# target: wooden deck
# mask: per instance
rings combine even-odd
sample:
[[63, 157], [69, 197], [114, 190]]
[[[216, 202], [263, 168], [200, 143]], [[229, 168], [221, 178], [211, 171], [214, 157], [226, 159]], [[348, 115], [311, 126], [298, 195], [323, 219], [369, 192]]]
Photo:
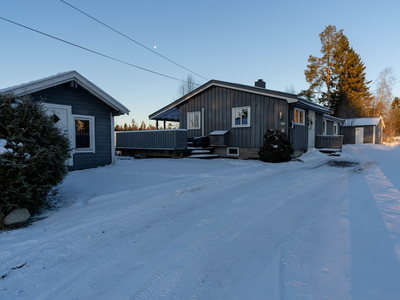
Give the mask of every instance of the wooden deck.
[[316, 138], [316, 148], [322, 150], [322, 149], [333, 150], [342, 150], [343, 140], [343, 135], [317, 135]]
[[174, 129], [170, 130], [150, 130], [128, 131], [124, 131], [116, 132], [116, 144], [115, 149], [123, 155], [139, 157], [181, 157], [190, 155], [191, 151], [187, 147], [187, 130], [181, 129]]

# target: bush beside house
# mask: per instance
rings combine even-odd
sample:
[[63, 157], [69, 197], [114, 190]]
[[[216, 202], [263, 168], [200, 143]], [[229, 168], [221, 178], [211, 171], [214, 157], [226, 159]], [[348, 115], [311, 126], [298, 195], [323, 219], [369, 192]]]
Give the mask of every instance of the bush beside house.
[[[0, 216], [1, 220], [15, 208], [26, 208], [31, 213], [36, 213], [45, 205], [48, 193], [63, 180], [67, 173], [67, 169], [65, 163], [69, 156], [70, 150], [70, 143], [68, 139], [55, 124], [54, 117], [47, 115], [41, 103], [31, 101], [28, 96], [16, 97], [11, 94], [2, 94], [0, 98], [0, 187], [1, 194], [0, 201]], [[0, 221], [0, 227], [4, 225]]]
[[285, 162], [291, 160], [291, 156], [293, 153], [293, 149], [290, 142], [287, 138], [285, 133], [275, 129], [269, 129], [264, 135], [264, 144], [260, 148], [258, 153], [261, 161], [266, 162]]

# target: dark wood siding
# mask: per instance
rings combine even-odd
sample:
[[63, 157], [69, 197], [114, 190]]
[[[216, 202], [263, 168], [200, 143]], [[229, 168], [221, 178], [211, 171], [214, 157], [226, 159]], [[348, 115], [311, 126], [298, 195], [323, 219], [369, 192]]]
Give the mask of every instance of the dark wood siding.
[[32, 95], [36, 101], [43, 99], [45, 103], [50, 103], [62, 105], [68, 105], [72, 107], [72, 114], [91, 116], [95, 116], [95, 153], [75, 153], [73, 157], [73, 166], [68, 169], [73, 170], [91, 168], [112, 163], [111, 146], [111, 129], [110, 116], [111, 108], [103, 102], [83, 88], [79, 87], [75, 89], [67, 89], [62, 85], [61, 85], [33, 93]]
[[372, 126], [361, 126], [364, 127], [364, 143], [373, 143], [373, 134], [374, 129], [373, 127], [375, 126], [370, 125]]
[[343, 136], [343, 144], [355, 144], [355, 127], [341, 127], [341, 133]]
[[[288, 105], [286, 100], [274, 98], [218, 86], [213, 86], [185, 102], [179, 107], [180, 111], [181, 129], [187, 129], [187, 112], [201, 111], [204, 107], [204, 125], [203, 123], [205, 136], [213, 131], [222, 130], [229, 130], [229, 147], [236, 147], [257, 148], [261, 146], [263, 142], [263, 135], [269, 129], [273, 129], [284, 130], [287, 134], [288, 118], [287, 113], [288, 109]], [[232, 108], [250, 106], [250, 127], [242, 127], [238, 128], [232, 127]], [[188, 130], [188, 138], [198, 137], [202, 135], [202, 129]], [[280, 119], [280, 112], [282, 112], [282, 119]]]
[[[293, 149], [296, 150], [304, 150], [304, 151], [308, 149], [308, 121], [307, 123], [308, 117], [308, 110], [307, 110], [302, 109], [305, 111], [305, 125], [294, 124], [292, 128], [288, 129], [290, 130], [290, 140], [292, 144]], [[290, 119], [294, 121], [294, 111], [295, 107], [290, 110]]]
[[357, 127], [363, 127], [364, 129], [364, 136], [363, 143], [373, 143], [373, 136], [374, 126], [375, 128], [375, 143], [377, 144], [381, 144], [382, 139], [381, 124], [380, 122], [378, 126], [369, 125], [371, 126], [345, 126], [347, 127], [342, 126], [341, 128], [341, 132], [344, 136], [343, 140], [343, 144], [355, 144], [355, 132]]
[[382, 124], [380, 121], [376, 127], [375, 132], [375, 143], [377, 144], [381, 144], [382, 142], [382, 134], [383, 136]]
[[323, 115], [319, 113], [316, 113], [315, 115], [316, 120], [315, 125], [315, 131], [316, 135], [322, 135], [323, 133]]
[[334, 122], [329, 120], [326, 120], [327, 129], [326, 134], [327, 135], [333, 135], [333, 130]]

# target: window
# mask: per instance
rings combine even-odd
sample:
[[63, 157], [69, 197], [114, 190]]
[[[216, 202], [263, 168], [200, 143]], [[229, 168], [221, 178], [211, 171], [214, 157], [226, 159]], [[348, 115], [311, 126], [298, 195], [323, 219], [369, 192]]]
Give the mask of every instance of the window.
[[199, 111], [197, 112], [188, 112], [187, 115], [187, 129], [200, 129], [200, 113]]
[[334, 122], [333, 131], [333, 135], [337, 135], [338, 133], [337, 127], [338, 129], [338, 127], [336, 122]]
[[94, 125], [94, 117], [86, 116], [74, 115], [75, 135], [75, 152], [88, 152], [95, 153], [95, 139], [94, 132], [95, 134]]
[[234, 148], [232, 147], [228, 147], [227, 150], [227, 155], [230, 156], [239, 156], [239, 148], [235, 147]]
[[232, 127], [250, 127], [250, 107], [238, 107], [236, 108], [232, 108]]
[[326, 135], [327, 125], [327, 121], [325, 120], [323, 120], [323, 135]]
[[295, 124], [302, 125], [304, 126], [305, 124], [305, 111], [301, 109], [295, 108], [294, 114], [294, 118]]

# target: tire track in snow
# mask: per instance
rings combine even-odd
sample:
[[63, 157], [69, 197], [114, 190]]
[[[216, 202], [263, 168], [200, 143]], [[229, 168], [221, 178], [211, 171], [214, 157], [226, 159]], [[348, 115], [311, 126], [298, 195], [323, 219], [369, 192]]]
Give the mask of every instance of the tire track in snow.
[[[204, 279], [208, 274], [201, 274], [201, 261], [216, 255], [215, 248], [219, 248], [212, 244], [223, 244], [235, 239], [246, 232], [251, 232], [256, 227], [258, 222], [264, 218], [269, 213], [259, 209], [263, 204], [257, 203], [254, 208], [249, 214], [254, 214], [251, 216], [242, 217], [242, 220], [251, 220], [239, 222], [236, 220], [227, 226], [214, 233], [205, 240], [200, 241], [191, 246], [183, 253], [174, 258], [171, 262], [161, 269], [149, 280], [140, 293], [136, 294], [135, 299], [164, 299], [177, 298], [192, 298], [196, 298], [204, 286]], [[237, 261], [242, 257], [247, 256], [252, 253], [255, 241], [247, 243], [229, 252], [229, 256], [219, 262], [219, 267], [224, 267], [228, 273], [233, 261]], [[189, 277], [193, 279], [190, 281], [198, 284], [193, 288], [194, 292], [189, 295], [184, 295], [185, 289], [177, 290], [178, 281], [184, 277], [187, 282]], [[218, 299], [219, 294], [224, 292], [224, 289], [220, 289], [217, 294], [207, 295], [207, 298], [214, 299]], [[305, 211], [310, 206], [302, 207], [304, 203], [295, 205], [298, 211]], [[281, 284], [279, 290], [281, 295], [283, 288], [282, 278], [280, 273]], [[331, 182], [332, 178], [327, 174], [325, 174], [326, 181]], [[287, 202], [283, 202], [268, 210], [273, 210]], [[307, 184], [312, 185], [313, 179], [307, 179]], [[297, 203], [292, 195], [291, 201], [293, 205]], [[277, 253], [273, 252], [270, 256], [271, 261]], [[275, 198], [282, 197], [282, 194], [275, 194]], [[305, 184], [304, 178], [298, 185]], [[287, 191], [288, 198], [292, 193], [292, 191]], [[241, 224], [246, 221], [248, 224]], [[233, 230], [236, 226], [239, 229]], [[289, 235], [284, 238], [291, 238]], [[282, 263], [279, 268], [282, 269]], [[282, 243], [284, 237], [280, 242]]]
[[[3, 258], [0, 262], [1, 267], [7, 265], [7, 262], [14, 261], [17, 257], [21, 260], [29, 260], [29, 257], [32, 252], [40, 252], [41, 249], [55, 248], [60, 240], [66, 240], [77, 243], [77, 238], [84, 237], [86, 232], [90, 232], [100, 227], [108, 231], [112, 230], [115, 226], [115, 219], [118, 219], [118, 224], [125, 223], [127, 227], [128, 225], [138, 228], [138, 232], [145, 228], [154, 212], [160, 210], [160, 204], [172, 199], [179, 201], [174, 204], [165, 203], [169, 205], [174, 205], [185, 200], [184, 196], [189, 195], [216, 186], [223, 190], [226, 185], [231, 188], [231, 182], [239, 182], [238, 186], [245, 186], [251, 181], [260, 176], [264, 179], [271, 176], [275, 176], [288, 172], [285, 170], [272, 174], [267, 170], [261, 172], [251, 175], [246, 175], [220, 179], [216, 181], [208, 182], [201, 184], [195, 184], [190, 187], [175, 190], [162, 197], [156, 196], [146, 200], [150, 203], [142, 203], [136, 206], [133, 212], [129, 207], [128, 211], [115, 213], [100, 220], [92, 221], [42, 239], [30, 245], [26, 248]], [[187, 257], [199, 257], [200, 250], [203, 249], [203, 253], [207, 252], [207, 255], [211, 255], [207, 249], [211, 249], [210, 245], [217, 242], [218, 238], [222, 238], [227, 242], [229, 230], [225, 228], [214, 237], [199, 244], [200, 248], [199, 250], [193, 249], [174, 264], [169, 265], [169, 270], [166, 274], [176, 272], [174, 284], [176, 285], [181, 277], [199, 266], [199, 262], [190, 264], [188, 268], [181, 271], [177, 272], [183, 261], [187, 261]], [[68, 278], [62, 286], [58, 286], [53, 292], [49, 294], [49, 298], [65, 295], [72, 288], [77, 285], [78, 282], [88, 277], [101, 279], [105, 277], [95, 273], [96, 271], [101, 270], [100, 265], [98, 268], [84, 269], [74, 278]], [[50, 263], [49, 268], [72, 259], [68, 256], [58, 260], [56, 258]], [[199, 282], [194, 289], [194, 298], [203, 289], [204, 284]], [[228, 266], [232, 260], [228, 259], [221, 264]], [[22, 279], [15, 278], [15, 285]], [[121, 196], [127, 192], [123, 192], [115, 196]], [[123, 261], [126, 257], [122, 256], [119, 261]], [[78, 248], [81, 244], [73, 244]], [[239, 252], [235, 257], [241, 257]], [[97, 198], [108, 197], [106, 195]], [[8, 262], [8, 266], [12, 266]]]

